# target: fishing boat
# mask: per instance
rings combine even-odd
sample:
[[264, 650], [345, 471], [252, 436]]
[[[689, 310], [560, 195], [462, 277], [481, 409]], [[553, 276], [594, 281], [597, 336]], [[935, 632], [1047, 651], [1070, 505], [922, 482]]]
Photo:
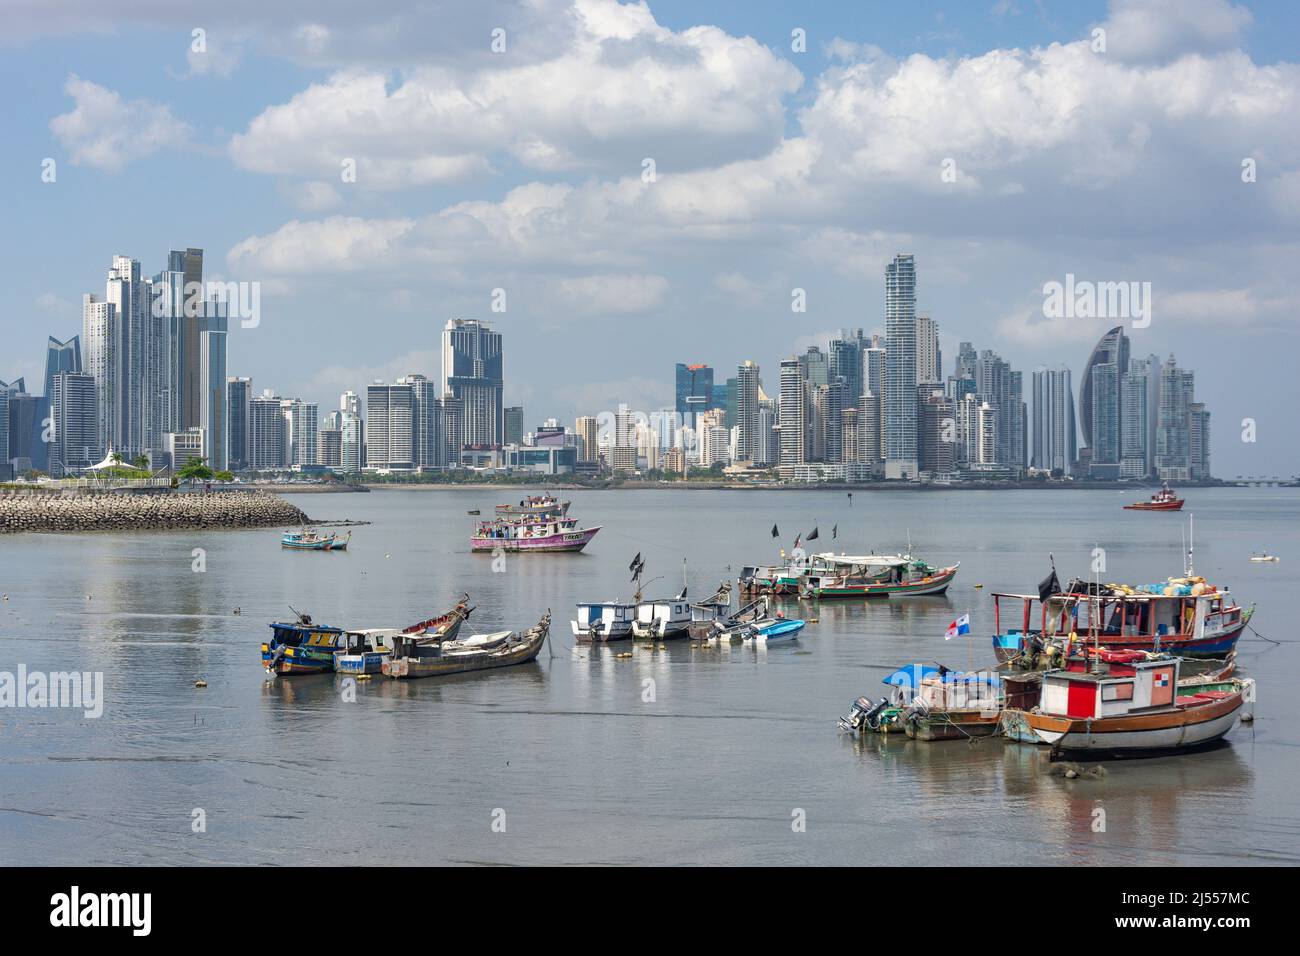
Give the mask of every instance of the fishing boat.
[[[1035, 669], [1053, 661], [1067, 658], [1089, 644], [1113, 650], [1168, 652], [1182, 657], [1224, 658], [1234, 650], [1255, 609], [1238, 606], [1227, 589], [1212, 585], [1196, 576], [1170, 579], [1166, 584], [1132, 586], [1074, 581], [1063, 591], [1040, 595], [994, 593], [994, 650], [998, 661]], [[1003, 605], [1020, 605], [1018, 614], [1009, 615], [1008, 626], [1003, 627]]]
[[801, 580], [808, 569], [806, 563], [796, 562], [790, 564], [767, 566], [747, 566], [742, 569], [738, 577], [738, 584], [742, 594], [779, 595], [798, 595]]
[[1087, 670], [1072, 668], [1043, 673], [1040, 703], [1031, 710], [1004, 708], [1000, 724], [1002, 733], [1013, 740], [1050, 745], [1054, 753], [1073, 752], [1123, 754], [1185, 751], [1210, 744], [1230, 733], [1241, 715], [1243, 706], [1254, 702], [1254, 680], [1232, 678], [1229, 689], [1184, 688], [1179, 681], [1180, 660], [1165, 656], [1151, 657], [1135, 652], [1107, 651], [1100, 662], [1103, 666]]
[[351, 531], [347, 532], [346, 536], [341, 537], [334, 533], [321, 534], [315, 528], [304, 528], [298, 531], [289, 531], [284, 533], [281, 540], [282, 548], [295, 550], [332, 551], [345, 551], [350, 541]]
[[1132, 503], [1124, 505], [1124, 510], [1163, 511], [1179, 511], [1183, 507], [1185, 499], [1179, 498], [1166, 481], [1162, 485], [1161, 489], [1152, 495], [1149, 501]]
[[992, 736], [999, 729], [998, 717], [1003, 705], [1001, 682], [997, 675], [984, 672], [960, 673], [938, 665], [916, 663], [899, 668], [881, 681], [892, 689], [876, 701], [864, 696], [854, 701], [849, 714], [839, 719], [839, 729], [857, 733], [904, 734], [915, 740], [931, 741]]
[[579, 528], [575, 518], [555, 518], [526, 517], [479, 522], [470, 540], [471, 552], [495, 552], [499, 551], [519, 553], [542, 552], [579, 552], [591, 541], [599, 530], [599, 526], [585, 529]]
[[577, 618], [571, 622], [573, 633], [579, 643], [606, 642], [628, 639], [632, 636], [632, 625], [637, 604], [613, 600], [605, 602], [581, 602], [577, 604]]
[[759, 625], [773, 620], [770, 611], [770, 601], [765, 595], [742, 607], [722, 620], [714, 621], [710, 631], [702, 638], [713, 641], [726, 641], [742, 639]]
[[344, 632], [341, 628], [314, 624], [310, 615], [295, 611], [295, 622], [277, 622], [269, 625], [273, 632], [271, 639], [261, 644], [261, 661], [268, 674], [279, 676], [328, 673], [334, 671], [334, 655], [340, 648]]
[[729, 581], [724, 581], [719, 586], [715, 593], [705, 601], [692, 603], [690, 607], [691, 619], [688, 627], [689, 637], [698, 640], [706, 639], [713, 635], [718, 626], [725, 623], [731, 616], [731, 593], [732, 587]]
[[1277, 563], [1280, 559], [1274, 555], [1270, 555], [1266, 551], [1256, 554], [1252, 554], [1249, 560], [1254, 563]]
[[535, 660], [549, 634], [551, 617], [549, 609], [537, 624], [523, 631], [502, 631], [472, 636], [463, 640], [419, 641], [413, 638], [398, 638], [392, 657], [382, 665], [382, 673], [394, 679], [407, 679], [444, 676], [523, 664]]
[[804, 620], [779, 617], [756, 622], [742, 636], [743, 641], [768, 644], [796, 641], [799, 633], [806, 626]]
[[346, 631], [341, 640], [342, 647], [334, 653], [334, 672], [351, 676], [380, 673], [383, 663], [391, 656], [394, 639], [403, 632], [393, 628], [370, 628]]
[[686, 600], [686, 588], [672, 599], [657, 599], [642, 601], [637, 604], [632, 625], [632, 634], [635, 639], [654, 639], [663, 640], [688, 637], [692, 618], [691, 604]]
[[550, 495], [528, 496], [517, 504], [500, 504], [496, 506], [495, 511], [498, 516], [506, 516], [515, 517], [522, 516], [538, 518], [559, 517], [566, 515], [571, 503], [567, 501], [561, 501]]
[[810, 569], [804, 574], [800, 586], [800, 595], [805, 598], [856, 598], [942, 595], [954, 579], [960, 563], [941, 569], [909, 555], [876, 555], [856, 556], [827, 554], [816, 556]]

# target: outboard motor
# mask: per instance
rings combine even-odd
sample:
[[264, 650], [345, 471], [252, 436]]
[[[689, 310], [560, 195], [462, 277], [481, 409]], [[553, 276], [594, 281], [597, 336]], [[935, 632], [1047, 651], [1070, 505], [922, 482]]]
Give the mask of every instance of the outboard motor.
[[875, 729], [878, 725], [873, 722], [877, 714], [888, 705], [887, 699], [882, 697], [878, 702], [874, 703], [864, 695], [853, 702], [849, 715], [839, 718], [838, 725], [840, 729], [859, 733], [865, 728]]

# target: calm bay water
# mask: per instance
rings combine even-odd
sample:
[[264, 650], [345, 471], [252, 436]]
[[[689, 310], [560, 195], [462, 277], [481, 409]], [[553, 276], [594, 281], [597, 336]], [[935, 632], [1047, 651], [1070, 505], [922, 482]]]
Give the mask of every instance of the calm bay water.
[[[314, 518], [367, 520], [345, 555], [281, 552], [276, 531], [0, 536], [0, 671], [102, 670], [107, 703], [99, 720], [62, 710], [0, 710], [0, 864], [123, 864], [636, 863], [653, 864], [1293, 864], [1300, 861], [1298, 646], [1293, 605], [1300, 593], [1300, 493], [1290, 489], [1190, 490], [1188, 507], [1196, 516], [1196, 570], [1258, 607], [1253, 626], [1280, 646], [1245, 635], [1238, 661], [1260, 683], [1255, 724], [1238, 726], [1225, 746], [1195, 755], [1109, 762], [1104, 780], [1069, 781], [1048, 774], [1044, 750], [999, 741], [931, 743], [838, 735], [834, 720], [858, 694], [881, 695], [881, 678], [900, 663], [937, 659], [956, 667], [991, 663], [992, 590], [1032, 591], [1054, 551], [1061, 578], [1086, 574], [1094, 545], [1106, 549], [1109, 579], [1143, 583], [1181, 572], [1183, 516], [1123, 512], [1117, 491], [938, 492], [768, 492], [662, 491], [572, 492], [573, 515], [604, 528], [582, 556], [510, 556], [499, 574], [490, 556], [468, 553], [469, 509], [488, 510], [521, 491], [470, 489], [289, 496]], [[627, 565], [639, 550], [663, 595], [681, 588], [683, 557], [693, 597], [702, 597], [745, 564], [767, 562], [816, 525], [827, 549], [895, 551], [907, 544], [932, 563], [963, 562], [947, 597], [820, 605], [796, 646], [713, 650], [671, 641], [666, 650], [576, 646], [568, 626], [575, 601], [629, 596]], [[350, 703], [333, 676], [267, 680], [257, 648], [290, 604], [326, 624], [399, 627], [443, 611], [465, 590], [478, 607], [467, 631], [525, 627], [553, 608], [552, 651], [533, 665], [437, 680], [360, 682]], [[947, 623], [969, 610], [974, 640], [944, 642]], [[1250, 564], [1249, 553], [1267, 547], [1282, 563]], [[206, 572], [193, 571], [194, 548], [205, 550]], [[192, 832], [194, 810], [205, 812], [206, 833]], [[1093, 832], [1095, 809], [1105, 809], [1106, 832]], [[806, 815], [806, 833], [791, 830], [796, 808]], [[654, 678], [655, 701], [643, 702], [644, 679]], [[504, 811], [505, 833], [492, 830], [495, 811]]]

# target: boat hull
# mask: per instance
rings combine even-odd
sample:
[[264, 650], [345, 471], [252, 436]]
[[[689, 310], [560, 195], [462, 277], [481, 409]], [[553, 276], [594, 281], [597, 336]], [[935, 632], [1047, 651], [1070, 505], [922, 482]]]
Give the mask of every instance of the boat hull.
[[665, 623], [660, 620], [647, 625], [633, 622], [632, 629], [632, 635], [635, 640], [667, 640], [685, 638], [690, 635], [690, 622], [672, 623]]
[[600, 528], [596, 527], [581, 530], [531, 538], [500, 538], [476, 536], [472, 537], [470, 542], [471, 552], [495, 552], [499, 550], [511, 553], [530, 553], [541, 552], [548, 553], [579, 552], [592, 540]]
[[1172, 502], [1162, 502], [1158, 503], [1142, 502], [1130, 504], [1123, 506], [1124, 510], [1153, 511], [1180, 511], [1185, 503], [1183, 499]]
[[342, 654], [336, 655], [334, 669], [336, 673], [348, 675], [373, 674], [381, 673], [384, 662], [389, 659], [390, 654], [386, 652], [367, 652], [359, 654]]
[[1243, 702], [1243, 694], [1238, 692], [1215, 701], [1197, 706], [1156, 712], [1095, 719], [1083, 719], [1020, 711], [1005, 711], [1004, 723], [1016, 725], [1010, 736], [1052, 746], [1056, 751], [1103, 753], [1172, 752], [1205, 746], [1221, 739], [1235, 727]]
[[[1234, 650], [1249, 620], [1248, 614], [1239, 624], [1216, 633], [1197, 638], [1178, 635], [1157, 637], [1137, 636], [1099, 635], [1095, 642], [1107, 650], [1125, 651], [1162, 652], [1189, 658], [1225, 658]], [[1012, 663], [1021, 657], [1022, 645], [1019, 634], [993, 636], [994, 653], [998, 663]], [[1093, 644], [1090, 636], [1085, 641], [1081, 636], [1080, 643]]]
[[607, 643], [631, 639], [632, 635], [631, 624], [626, 622], [610, 628], [603, 627], [597, 628], [580, 628], [576, 621], [571, 621], [572, 631], [578, 643]]
[[924, 741], [933, 741], [987, 737], [995, 734], [999, 726], [999, 714], [985, 711], [959, 710], [933, 711], [924, 716], [915, 715], [906, 722], [906, 733], [909, 738]]
[[945, 593], [955, 576], [957, 568], [948, 568], [927, 580], [901, 583], [852, 583], [821, 587], [808, 586], [804, 590], [804, 596], [812, 598], [848, 598], [901, 597], [939, 595]]
[[487, 653], [452, 653], [438, 657], [405, 657], [392, 659], [383, 663], [382, 674], [394, 679], [409, 679], [445, 676], [524, 664], [534, 661], [546, 640], [547, 628], [540, 627], [535, 629], [519, 645], [506, 650]]

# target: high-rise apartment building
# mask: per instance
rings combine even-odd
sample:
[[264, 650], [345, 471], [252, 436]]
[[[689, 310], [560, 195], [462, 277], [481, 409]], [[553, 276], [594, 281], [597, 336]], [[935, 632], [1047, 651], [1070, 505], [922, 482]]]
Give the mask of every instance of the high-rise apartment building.
[[759, 389], [759, 366], [749, 359], [738, 366], [736, 378], [736, 420], [735, 425], [737, 429], [736, 458], [740, 461], [752, 461], [760, 454]]
[[885, 475], [887, 479], [914, 479], [918, 472], [917, 416], [916, 277], [914, 256], [900, 254], [886, 267], [885, 284], [885, 314], [887, 349], [885, 360], [884, 429], [886, 450]]
[[367, 387], [366, 456], [368, 470], [409, 470], [414, 469], [416, 404], [415, 390], [410, 383], [402, 382], [389, 385], [378, 381]]
[[1033, 449], [1030, 462], [1034, 468], [1050, 471], [1060, 471], [1064, 476], [1069, 474], [1077, 457], [1077, 436], [1075, 410], [1070, 370], [1063, 366], [1057, 369], [1040, 368], [1034, 371], [1032, 379], [1033, 417]]

